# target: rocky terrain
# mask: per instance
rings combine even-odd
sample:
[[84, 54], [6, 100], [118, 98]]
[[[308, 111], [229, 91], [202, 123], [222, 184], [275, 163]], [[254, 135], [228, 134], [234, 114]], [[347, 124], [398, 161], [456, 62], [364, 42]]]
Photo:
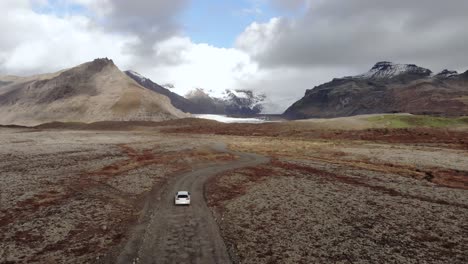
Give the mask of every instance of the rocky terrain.
[[[199, 262], [211, 254], [228, 256], [233, 263], [376, 263], [385, 262], [408, 263], [466, 263], [468, 259], [468, 140], [468, 134], [464, 119], [429, 118], [395, 115], [331, 120], [255, 124], [223, 124], [210, 120], [183, 119], [160, 122], [99, 122], [90, 124], [68, 123], [51, 123], [32, 128], [0, 127], [0, 263], [117, 263], [132, 263], [149, 263], [154, 256], [166, 264], [174, 260]], [[171, 206], [174, 189], [195, 187], [193, 206], [181, 208]], [[338, 129], [337, 123], [357, 124], [348, 130]], [[391, 128], [396, 121], [399, 126], [410, 120], [414, 125], [401, 128]], [[191, 214], [197, 216], [188, 221], [180, 220]], [[159, 236], [166, 237], [159, 248]], [[225, 242], [211, 244], [206, 241], [221, 241]]]
[[290, 137], [238, 137], [230, 146], [233, 150], [258, 153], [271, 157], [270, 164], [223, 173], [207, 184], [206, 193], [209, 205], [213, 210], [232, 259], [234, 263], [447, 263], [465, 263], [468, 259], [467, 235], [468, 203], [468, 149], [458, 149], [457, 145], [426, 143], [412, 141], [408, 135], [393, 135], [393, 143], [371, 140], [351, 140], [331, 134], [328, 140], [314, 139], [310, 136], [294, 139]]
[[54, 121], [75, 122], [93, 122], [107, 120], [117, 120], [121, 121], [136, 120], [145, 120], [158, 121], [188, 116], [174, 107], [166, 96], [142, 87], [118, 69], [110, 59], [97, 59], [73, 68], [56, 73], [27, 77], [4, 76], [0, 78], [1, 83], [0, 90], [0, 124], [33, 125]]
[[233, 159], [229, 154], [215, 152], [206, 146], [210, 142], [202, 139], [192, 140], [185, 138], [144, 132], [90, 131], [11, 129], [0, 128], [0, 221], [0, 263], [94, 263], [102, 260], [127, 240], [132, 227], [138, 220], [145, 206], [146, 197], [157, 192], [176, 175], [182, 172], [191, 171], [192, 166], [198, 166], [215, 161], [220, 162]]
[[318, 86], [306, 91], [305, 96], [291, 106], [284, 112], [284, 116], [291, 119], [318, 118], [327, 118], [380, 113], [401, 113], [424, 114], [443, 116], [459, 116], [468, 115], [468, 71], [462, 74], [452, 71], [446, 70], [434, 75], [430, 70], [414, 65], [395, 64], [388, 62], [379, 62], [368, 72], [361, 75], [334, 79], [330, 82]]

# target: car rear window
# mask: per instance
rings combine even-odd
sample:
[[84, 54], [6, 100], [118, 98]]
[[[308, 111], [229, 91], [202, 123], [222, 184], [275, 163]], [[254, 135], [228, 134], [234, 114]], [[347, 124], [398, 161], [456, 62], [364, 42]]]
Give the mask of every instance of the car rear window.
[[188, 198], [188, 195], [178, 195], [178, 198]]

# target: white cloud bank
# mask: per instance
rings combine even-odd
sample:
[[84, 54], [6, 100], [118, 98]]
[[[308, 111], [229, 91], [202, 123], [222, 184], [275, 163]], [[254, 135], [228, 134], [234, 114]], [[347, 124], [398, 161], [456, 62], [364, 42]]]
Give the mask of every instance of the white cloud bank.
[[139, 40], [131, 35], [110, 34], [97, 27], [91, 19], [85, 16], [75, 15], [69, 15], [61, 17], [33, 12], [33, 6], [30, 1], [20, 0], [11, 1], [7, 0], [0, 3], [0, 10], [7, 10], [6, 15], [0, 17], [0, 29], [1, 33], [0, 50], [0, 73], [24, 75], [55, 71], [82, 63], [98, 57], [107, 57], [114, 58], [117, 63], [125, 65], [129, 62], [131, 55], [125, 53], [125, 47]]

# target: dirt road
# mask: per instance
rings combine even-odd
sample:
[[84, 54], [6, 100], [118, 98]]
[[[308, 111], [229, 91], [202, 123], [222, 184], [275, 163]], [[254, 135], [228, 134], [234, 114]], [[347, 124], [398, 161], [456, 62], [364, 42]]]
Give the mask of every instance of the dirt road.
[[[213, 164], [207, 167], [199, 168], [176, 177], [163, 190], [151, 192], [147, 201], [142, 215], [129, 240], [117, 258], [117, 263], [230, 263], [230, 259], [216, 223], [204, 199], [203, 188], [205, 181], [210, 177], [221, 172], [238, 168], [257, 165], [268, 161], [267, 158], [253, 154], [231, 152], [240, 158], [228, 163]], [[174, 206], [174, 196], [176, 192], [182, 190], [191, 191], [191, 206]], [[217, 143], [212, 146], [216, 151], [227, 152], [224, 144]], [[110, 258], [108, 262], [116, 262]]]

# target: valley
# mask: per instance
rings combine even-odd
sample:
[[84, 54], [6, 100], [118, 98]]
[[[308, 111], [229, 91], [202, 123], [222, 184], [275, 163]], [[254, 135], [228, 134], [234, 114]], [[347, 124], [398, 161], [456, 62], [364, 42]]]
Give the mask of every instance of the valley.
[[436, 1], [248, 0], [244, 1], [140, 0], [2, 0], [0, 55], [0, 264], [176, 264], [270, 264], [351, 263], [468, 264], [468, 33], [468, 0]]
[[[206, 263], [212, 253], [217, 256], [224, 254], [234, 263], [309, 263], [314, 262], [359, 263], [392, 262], [462, 263], [467, 262], [468, 176], [468, 131], [462, 127], [456, 129], [426, 126], [387, 128], [373, 121], [381, 116], [362, 117], [365, 121], [347, 120], [360, 125], [349, 130], [338, 129], [334, 120], [288, 122], [256, 124], [225, 124], [203, 119], [185, 119], [160, 122], [103, 122], [91, 124], [52, 123], [33, 128], [0, 128], [2, 186], [0, 214], [0, 257], [4, 263], [109, 263], [122, 262], [149, 263], [156, 258], [160, 264], [191, 259], [195, 263]], [[171, 199], [176, 188], [193, 188], [193, 208], [173, 208]], [[265, 158], [259, 163], [244, 161], [246, 154]], [[163, 241], [155, 239], [162, 230], [170, 231]], [[217, 235], [223, 242], [214, 242]], [[202, 231], [208, 225], [212, 231]]]

